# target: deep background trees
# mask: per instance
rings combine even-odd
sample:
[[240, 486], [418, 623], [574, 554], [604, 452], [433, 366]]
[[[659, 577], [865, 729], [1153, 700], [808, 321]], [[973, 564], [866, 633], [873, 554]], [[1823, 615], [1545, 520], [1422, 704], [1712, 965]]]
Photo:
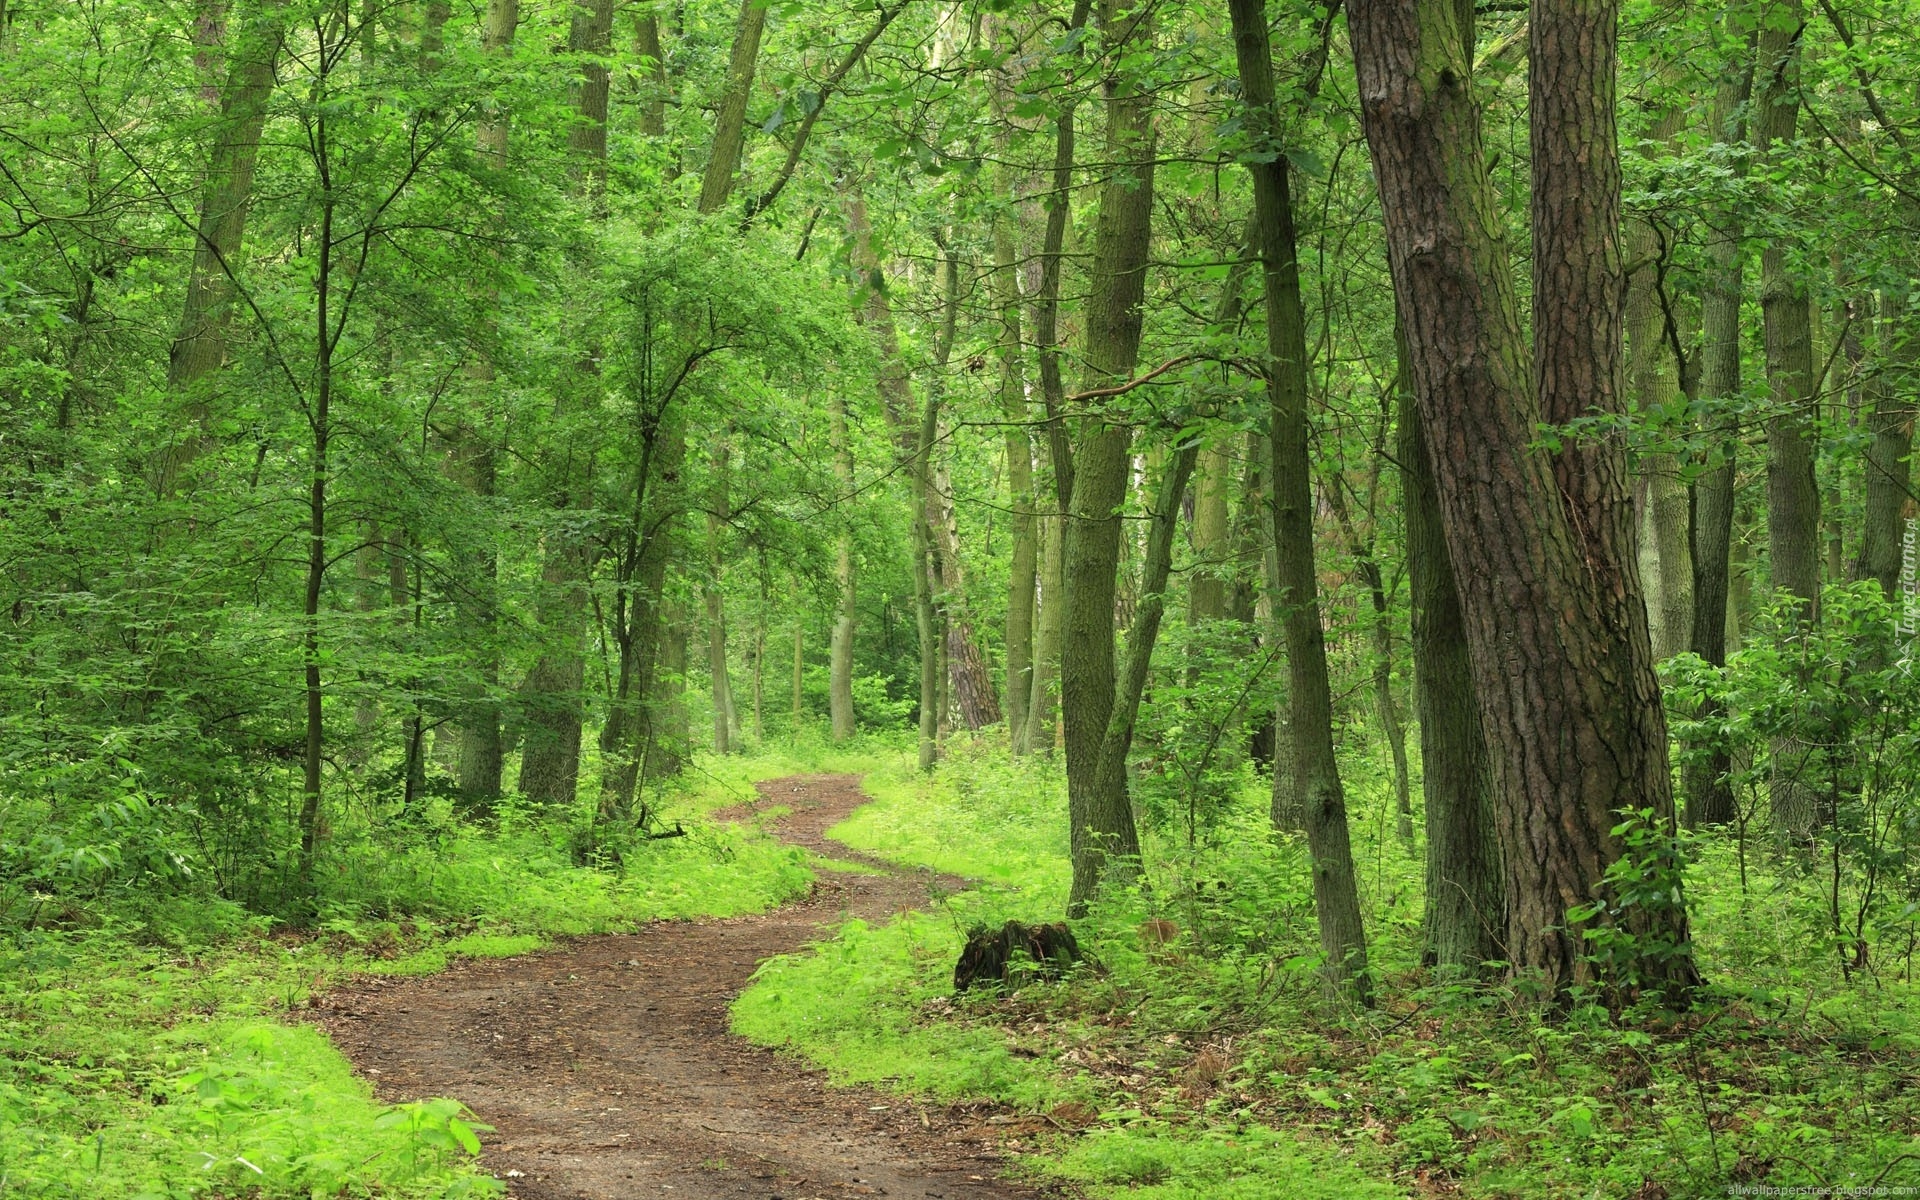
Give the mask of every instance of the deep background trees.
[[[1836, 673], [1891, 687], [1882, 669], [1905, 660], [1888, 608], [1912, 505], [1914, 138], [1920, 136], [1904, 11], [1865, 4], [1733, 4], [1712, 11], [1538, 5], [1522, 16], [1439, 2], [1351, 8], [231, 1], [9, 5], [0, 81], [0, 787], [10, 896], [80, 885], [53, 883], [40, 832], [113, 859], [87, 798], [137, 779], [155, 803], [142, 834], [179, 853], [163, 886], [291, 918], [354, 903], [336, 866], [363, 850], [528, 820], [557, 832], [580, 861], [615, 871], [704, 753], [916, 731], [916, 762], [1002, 740], [1007, 753], [1064, 767], [1069, 905], [1095, 914], [1125, 886], [1237, 836], [1248, 794], [1261, 794], [1275, 856], [1300, 833], [1309, 847], [1323, 966], [1365, 993], [1368, 940], [1399, 902], [1348, 827], [1387, 807], [1398, 839], [1424, 860], [1426, 953], [1447, 967], [1501, 962], [1570, 983], [1690, 982], [1677, 826], [1834, 867], [1874, 921], [1906, 894], [1886, 884], [1894, 798], [1876, 755], [1832, 752], [1898, 706], [1869, 697], [1844, 732], [1754, 689], [1796, 677], [1807, 698]], [[137, 882], [163, 854], [80, 873]], [[1791, 594], [1805, 632], [1783, 624], [1775, 593]]]

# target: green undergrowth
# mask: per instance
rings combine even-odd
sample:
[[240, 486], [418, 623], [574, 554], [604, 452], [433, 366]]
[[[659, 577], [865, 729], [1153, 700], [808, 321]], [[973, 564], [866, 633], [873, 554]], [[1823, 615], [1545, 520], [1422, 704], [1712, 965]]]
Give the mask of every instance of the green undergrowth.
[[807, 889], [815, 857], [748, 830], [712, 823], [705, 814], [753, 797], [754, 779], [869, 764], [871, 757], [800, 751], [695, 763], [686, 790], [668, 798], [660, 816], [686, 836], [627, 842], [583, 866], [576, 825], [504, 807], [488, 829], [429, 813], [411, 834], [381, 838], [341, 828], [323, 870], [323, 914], [305, 929], [286, 929], [206, 893], [117, 898], [0, 936], [0, 1194], [5, 1200], [194, 1197], [456, 1197], [496, 1193], [499, 1185], [471, 1165], [480, 1131], [454, 1099], [397, 1107], [380, 1106], [323, 1034], [297, 1019], [316, 994], [356, 974], [430, 974], [458, 957], [503, 957], [535, 950], [554, 938], [630, 928], [645, 920], [759, 912]]
[[[809, 952], [769, 960], [733, 1007], [734, 1030], [760, 1043], [792, 1047], [826, 1068], [836, 1082], [874, 1084], [948, 1101], [989, 1100], [1041, 1115], [1054, 1127], [1090, 1126], [1078, 1136], [1010, 1144], [1029, 1172], [1079, 1184], [1095, 1195], [1148, 1200], [1389, 1197], [1404, 1193], [1375, 1179], [1360, 1155], [1330, 1138], [1268, 1129], [1232, 1103], [1156, 1103], [1113, 1072], [1116, 1041], [1130, 1041], [1147, 1026], [1127, 1010], [1145, 999], [1109, 982], [1144, 961], [1128, 948], [1133, 911], [1112, 908], [1078, 929], [1110, 974], [1079, 983], [1030, 985], [1006, 998], [982, 991], [954, 997], [951, 969], [969, 928], [1015, 918], [1048, 919], [1064, 907], [1068, 883], [1064, 781], [1054, 764], [1009, 764], [987, 746], [955, 742], [954, 756], [929, 782], [902, 756], [866, 774], [865, 787], [876, 800], [830, 831], [832, 838], [893, 861], [968, 877], [973, 886], [876, 928], [855, 920]], [[1127, 1070], [1192, 1058], [1196, 1042], [1156, 1027], [1156, 1039], [1128, 1050]], [[1183, 996], [1177, 1006], [1205, 1002]]]
[[[905, 757], [866, 776], [875, 801], [832, 832], [861, 851], [974, 878], [978, 885], [876, 929], [851, 921], [831, 942], [766, 964], [735, 1007], [735, 1028], [762, 1043], [792, 1047], [835, 1076], [950, 1100], [990, 1099], [1045, 1118], [1042, 1139], [1008, 1142], [1031, 1172], [1077, 1182], [1095, 1196], [1132, 1200], [1445, 1194], [1492, 1198], [1678, 1200], [1747, 1185], [1823, 1189], [1920, 1186], [1920, 1032], [1915, 991], [1897, 959], [1867, 972], [1808, 955], [1825, 918], [1819, 873], [1714, 835], [1695, 845], [1688, 880], [1698, 957], [1711, 985], [1689, 1013], [1552, 1006], [1523, 984], [1441, 978], [1419, 965], [1423, 850], [1398, 838], [1381, 754], [1355, 737], [1343, 761], [1378, 1003], [1369, 1010], [1328, 1000], [1322, 990], [1305, 847], [1268, 831], [1264, 790], [1250, 779], [1235, 798], [1195, 820], [1145, 824], [1149, 888], [1107, 897], [1074, 931], [1098, 962], [1059, 983], [1031, 982], [1007, 994], [952, 995], [951, 968], [970, 925], [1058, 917], [1067, 885], [1065, 788], [1054, 763], [1009, 763], [1002, 748], [959, 740], [932, 778], [921, 778]], [[1142, 945], [1147, 919], [1171, 921], [1176, 938]]]

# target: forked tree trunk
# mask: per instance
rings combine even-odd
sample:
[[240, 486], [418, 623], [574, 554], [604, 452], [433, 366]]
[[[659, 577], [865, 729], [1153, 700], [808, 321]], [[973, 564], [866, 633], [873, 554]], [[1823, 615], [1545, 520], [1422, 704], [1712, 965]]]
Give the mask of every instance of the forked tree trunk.
[[[1595, 975], [1574, 910], [1604, 899], [1605, 871], [1626, 849], [1612, 832], [1622, 811], [1651, 810], [1657, 823], [1672, 817], [1666, 734], [1637, 581], [1621, 546], [1631, 547], [1631, 508], [1617, 446], [1586, 445], [1559, 464], [1536, 445], [1535, 422], [1569, 407], [1611, 409], [1618, 376], [1617, 174], [1611, 110], [1615, 12], [1609, 3], [1569, 12], [1563, 0], [1536, 2], [1530, 15], [1536, 248], [1543, 381], [1556, 398], [1550, 412], [1538, 404], [1501, 236], [1504, 221], [1488, 178], [1464, 32], [1471, 24], [1454, 0], [1356, 0], [1348, 5], [1361, 107], [1386, 221], [1390, 262], [1450, 557], [1460, 588], [1477, 699], [1488, 746], [1508, 900], [1505, 953], [1516, 968], [1563, 987]], [[1609, 982], [1688, 983], [1695, 978], [1690, 959], [1667, 951], [1686, 945], [1686, 911], [1676, 904], [1621, 915], [1643, 949]], [[1577, 527], [1563, 501], [1562, 477], [1588, 523]]]
[[[1253, 179], [1257, 239], [1265, 283], [1270, 456], [1278, 585], [1273, 598], [1287, 647], [1289, 712], [1294, 752], [1293, 773], [1304, 807], [1324, 974], [1330, 986], [1366, 1002], [1370, 996], [1365, 932], [1360, 910], [1343, 790], [1333, 740], [1333, 708], [1317, 589], [1313, 527], [1312, 469], [1309, 457], [1308, 360], [1287, 159], [1280, 155], [1247, 164]], [[1264, 0], [1229, 0], [1241, 89], [1250, 128], [1267, 140], [1279, 135]]]
[[[1069, 915], [1082, 915], [1103, 883], [1125, 884], [1138, 875], [1139, 843], [1122, 771], [1110, 781], [1101, 779], [1098, 765], [1115, 702], [1115, 584], [1130, 463], [1131, 425], [1109, 423], [1097, 414], [1086, 417], [1073, 454], [1071, 498], [1065, 530], [1063, 578], [1067, 589], [1061, 667], [1073, 880], [1069, 900]], [[1083, 358], [1087, 391], [1128, 380], [1137, 362], [1150, 243], [1154, 164], [1152, 97], [1145, 79], [1120, 70], [1106, 80], [1106, 161], [1113, 165], [1102, 189], [1091, 263]], [[1117, 0], [1102, 0], [1100, 25], [1110, 50], [1151, 38], [1151, 8], [1120, 12]]]

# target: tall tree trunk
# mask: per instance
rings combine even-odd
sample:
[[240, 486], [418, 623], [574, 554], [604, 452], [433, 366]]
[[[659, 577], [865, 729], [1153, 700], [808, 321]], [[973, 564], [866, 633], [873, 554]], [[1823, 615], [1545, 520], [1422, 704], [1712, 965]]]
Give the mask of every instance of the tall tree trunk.
[[1912, 332], [1904, 285], [1884, 289], [1881, 294], [1877, 339], [1881, 370], [1872, 387], [1873, 409], [1868, 421], [1872, 439], [1867, 450], [1863, 536], [1854, 571], [1856, 578], [1876, 580], [1889, 601], [1897, 604], [1905, 522], [1911, 495], [1910, 484], [1916, 383], [1920, 381], [1920, 337]]
[[793, 731], [797, 736], [804, 723], [804, 622], [796, 615], [793, 633], [792, 675], [791, 682], [791, 715]]
[[1502, 871], [1492, 803], [1490, 767], [1474, 694], [1468, 643], [1432, 477], [1432, 468], [1406, 368], [1403, 364], [1399, 389], [1398, 456], [1402, 470], [1404, 520], [1411, 599], [1416, 708], [1420, 725], [1427, 840], [1423, 958], [1443, 967], [1473, 971], [1481, 962], [1498, 960], [1505, 925]]
[[927, 461], [937, 430], [938, 410], [930, 403], [916, 414], [909, 380], [901, 355], [891, 307], [874, 250], [863, 196], [851, 191], [845, 199], [853, 268], [863, 276], [858, 318], [872, 333], [878, 354], [876, 389], [909, 483], [910, 568], [919, 651], [920, 682], [918, 759], [921, 770], [930, 770], [937, 757], [940, 654], [940, 634], [934, 609], [930, 540], [926, 521]]
[[[170, 350], [167, 381], [170, 390], [187, 395], [191, 426], [157, 464], [161, 492], [173, 491], [210, 437], [213, 412], [206, 390], [225, 359], [236, 291], [234, 279], [239, 269], [260, 141], [274, 84], [283, 10], [269, 3], [235, 37], [224, 84], [217, 92], [219, 112], [198, 209], [194, 248], [180, 321]], [[209, 28], [209, 37], [225, 23], [216, 19]]]
[[1229, 494], [1233, 464], [1231, 457], [1223, 447], [1211, 447], [1201, 455], [1194, 475], [1191, 538], [1194, 563], [1189, 576], [1187, 623], [1195, 628], [1207, 621], [1224, 619], [1227, 614], [1227, 572], [1230, 554], [1229, 525]]
[[658, 733], [653, 701], [660, 657], [660, 641], [667, 574], [673, 550], [673, 534], [684, 500], [674, 483], [680, 476], [685, 456], [684, 421], [646, 397], [636, 419], [642, 441], [631, 487], [633, 505], [623, 547], [616, 558], [613, 635], [618, 655], [615, 687], [599, 737], [602, 762], [600, 816], [621, 819], [631, 812]]
[[[1536, 198], [1538, 330], [1553, 408], [1537, 403], [1481, 138], [1465, 32], [1472, 24], [1456, 0], [1356, 0], [1348, 6], [1361, 105], [1386, 221], [1390, 262], [1451, 562], [1459, 582], [1477, 699], [1488, 749], [1508, 896], [1505, 954], [1514, 967], [1563, 987], [1595, 975], [1574, 910], [1604, 900], [1605, 870], [1625, 853], [1615, 829], [1622, 811], [1651, 810], [1659, 822], [1672, 816], [1664, 722], [1632, 559], [1631, 508], [1617, 445], [1585, 445], [1559, 464], [1535, 445], [1535, 422], [1613, 406], [1618, 370], [1618, 247], [1609, 247], [1617, 206], [1612, 99], [1614, 11], [1609, 3], [1570, 13], [1562, 0], [1543, 0], [1531, 9], [1532, 136]], [[1695, 978], [1689, 958], [1666, 951], [1687, 945], [1685, 909], [1678, 905], [1620, 913], [1644, 952], [1615, 966], [1612, 982], [1685, 983]], [[1582, 504], [1582, 526], [1573, 522], [1566, 500]]]
[[[852, 687], [855, 639], [856, 589], [852, 527], [843, 514], [836, 535], [835, 573], [837, 598], [830, 640], [830, 679], [829, 698], [831, 739], [837, 743], [853, 737], [857, 729]], [[830, 435], [838, 485], [848, 504], [855, 493], [854, 460], [846, 422], [846, 402], [837, 391], [830, 402]]]
[[723, 590], [725, 563], [723, 542], [724, 532], [731, 519], [729, 485], [731, 448], [725, 436], [716, 440], [712, 453], [713, 489], [706, 524], [708, 544], [708, 567], [704, 590], [706, 617], [706, 637], [713, 712], [713, 741], [715, 754], [730, 754], [738, 726], [730, 680], [727, 644], [727, 629]]
[[[1773, 413], [1767, 423], [1767, 529], [1772, 588], [1798, 600], [1801, 619], [1817, 621], [1821, 578], [1820, 499], [1816, 481], [1812, 422], [1817, 396], [1812, 327], [1812, 304], [1805, 280], [1796, 276], [1789, 264], [1794, 248], [1790, 238], [1774, 238], [1761, 251], [1761, 295], [1769, 398]], [[1754, 146], [1758, 157], [1769, 158], [1794, 137], [1800, 97], [1799, 64], [1803, 7], [1799, 0], [1773, 0], [1763, 7], [1756, 62], [1757, 97], [1754, 108]], [[1801, 780], [1809, 759], [1808, 747], [1792, 738], [1776, 741], [1768, 795], [1775, 835], [1794, 842], [1809, 837], [1817, 820], [1814, 792]]]
[[[1042, 519], [1038, 594], [1039, 605], [1032, 687], [1028, 708], [1028, 746], [1051, 754], [1063, 735], [1056, 714], [1059, 704], [1068, 599], [1066, 585], [1066, 529], [1074, 485], [1071, 439], [1065, 416], [1065, 390], [1060, 366], [1058, 322], [1065, 241], [1071, 212], [1071, 192], [1076, 150], [1075, 119], [1077, 99], [1069, 95], [1056, 115], [1054, 156], [1045, 203], [1046, 218], [1039, 255], [1040, 275], [1034, 291], [1034, 342], [1045, 424], [1046, 459], [1052, 481], [1050, 514]], [[1069, 35], [1083, 30], [1091, 12], [1091, 0], [1075, 0], [1068, 23]]]
[[[1664, 303], [1657, 286], [1666, 267], [1666, 249], [1655, 229], [1637, 218], [1629, 224], [1627, 257], [1636, 267], [1629, 276], [1624, 318], [1629, 355], [1627, 377], [1642, 412], [1670, 412], [1682, 393], [1673, 347], [1681, 332], [1676, 326], [1669, 337], [1670, 303]], [[1693, 579], [1689, 548], [1689, 499], [1677, 459], [1672, 454], [1652, 454], [1641, 463], [1647, 487], [1648, 524], [1652, 532], [1658, 572], [1658, 618], [1653, 631], [1656, 658], [1665, 659], [1689, 647], [1692, 621]], [[1681, 130], [1681, 112], [1677, 109], [1661, 117], [1647, 135], [1650, 141], [1664, 145]]]
[[[1265, 437], [1256, 431], [1246, 434], [1245, 466], [1240, 489], [1241, 502], [1234, 519], [1234, 548], [1238, 566], [1228, 596], [1228, 614], [1243, 626], [1248, 655], [1259, 654], [1272, 641], [1270, 597], [1273, 585], [1269, 564], [1273, 531], [1265, 465], [1270, 458]], [[1271, 706], [1260, 706], [1248, 712], [1247, 754], [1258, 770], [1268, 773], [1276, 801], [1292, 794], [1290, 766], [1286, 772], [1274, 771], [1280, 701]], [[1296, 818], [1289, 824], [1276, 824], [1276, 828], [1297, 833], [1302, 827]], [[1296, 805], [1276, 805], [1275, 816], [1298, 812]], [[1283, 669], [1276, 678], [1285, 678]]]
[[[458, 726], [458, 783], [463, 801], [480, 811], [490, 810], [501, 794], [505, 752], [500, 706], [496, 698], [500, 677], [498, 638], [498, 557], [490, 527], [478, 550], [468, 555], [462, 572], [469, 597], [463, 616], [481, 643], [478, 652], [481, 696], [467, 705]], [[458, 477], [484, 504], [493, 498], [497, 481], [495, 450], [486, 431], [463, 422], [455, 438], [454, 461]], [[511, 127], [509, 114], [499, 105], [488, 103], [476, 128], [476, 150], [481, 161], [494, 171], [506, 170]], [[509, 54], [518, 24], [518, 0], [489, 0], [482, 28], [482, 50], [490, 58]], [[466, 372], [483, 408], [494, 402], [496, 324], [490, 319]]]
[[[1737, 207], [1716, 214], [1701, 291], [1702, 343], [1700, 351], [1700, 393], [1727, 414], [1719, 417], [1704, 465], [1689, 488], [1689, 550], [1693, 574], [1693, 604], [1689, 648], [1712, 666], [1724, 666], [1727, 657], [1736, 472], [1741, 439], [1733, 408], [1741, 393], [1741, 309], [1744, 286], [1743, 228]], [[1731, 760], [1722, 750], [1686, 767], [1682, 781], [1687, 826], [1731, 823], [1737, 816], [1730, 778]], [[1747, 55], [1723, 69], [1709, 113], [1712, 137], [1722, 146], [1742, 146], [1746, 143], [1745, 115], [1754, 74], [1750, 40]], [[1740, 30], [1739, 6], [1730, 5], [1725, 21], [1732, 33]], [[1745, 155], [1731, 155], [1736, 171], [1744, 173]], [[1720, 715], [1715, 705], [1699, 715], [1711, 721]]]
[[[521, 686], [527, 724], [519, 780], [519, 791], [535, 803], [568, 806], [576, 799], [584, 710], [582, 691], [585, 682], [582, 642], [586, 630], [588, 551], [575, 531], [557, 526], [543, 544], [542, 587], [536, 609], [549, 643]], [[602, 60], [608, 48], [612, 21], [612, 0], [580, 0], [572, 5], [568, 48], [581, 62], [570, 93], [576, 120], [569, 128], [568, 139], [578, 189], [596, 218], [604, 218], [609, 76]], [[584, 416], [582, 399], [598, 370], [590, 350], [575, 366], [575, 378], [564, 381], [557, 413], [563, 425]], [[570, 453], [562, 450], [552, 499], [557, 510], [581, 506], [584, 483]]]
[[1024, 376], [1021, 307], [1011, 218], [1002, 217], [995, 221], [993, 236], [995, 299], [1000, 311], [1000, 408], [1007, 425], [1004, 440], [1010, 503], [1010, 560], [1005, 635], [1005, 710], [1012, 753], [1026, 754], [1029, 743], [1027, 725], [1033, 682], [1035, 603], [1038, 569], [1032, 445], [1025, 422], [1029, 413]]
[[1058, 737], [1057, 719], [1058, 665], [1064, 625], [1063, 540], [1063, 519], [1056, 513], [1038, 517], [1040, 552], [1038, 576], [1036, 635], [1032, 672], [1032, 685], [1026, 724], [1025, 750], [1053, 755]]
[[[1139, 843], [1122, 771], [1109, 780], [1099, 774], [1100, 755], [1115, 704], [1115, 588], [1122, 518], [1130, 467], [1131, 425], [1109, 423], [1096, 413], [1085, 418], [1071, 464], [1071, 498], [1064, 535], [1063, 578], [1066, 589], [1061, 672], [1073, 876], [1068, 913], [1082, 915], [1104, 881], [1123, 885], [1138, 874]], [[1083, 358], [1087, 391], [1130, 379], [1138, 358], [1150, 243], [1154, 164], [1153, 98], [1145, 80], [1123, 71], [1109, 75], [1105, 83], [1107, 181], [1102, 188], [1092, 256]], [[1119, 55], [1124, 45], [1151, 39], [1151, 8], [1119, 12], [1118, 0], [1101, 0], [1101, 24], [1106, 48]]]
[[712, 214], [724, 205], [733, 188], [734, 176], [743, 147], [745, 122], [753, 87], [758, 55], [768, 6], [764, 0], [742, 0], [730, 57], [730, 65], [698, 203], [698, 212]]
[[[1294, 751], [1293, 774], [1303, 802], [1324, 970], [1329, 983], [1365, 1000], [1370, 995], [1366, 947], [1344, 799], [1332, 734], [1333, 707], [1317, 592], [1313, 530], [1312, 468], [1309, 456], [1308, 359], [1287, 158], [1277, 154], [1266, 161], [1249, 162], [1266, 298], [1267, 369], [1270, 404], [1270, 459], [1279, 586], [1273, 597], [1287, 646], [1289, 713]], [[1241, 89], [1249, 124], [1257, 138], [1271, 139], [1279, 133], [1264, 0], [1229, 0]]]
[[1095, 784], [1097, 792], [1126, 794], [1127, 759], [1165, 605], [1165, 593], [1171, 566], [1172, 548], [1186, 487], [1198, 454], [1197, 444], [1189, 442], [1177, 449], [1163, 474], [1151, 510], [1148, 538], [1143, 557], [1141, 590], [1132, 627], [1128, 633], [1126, 654], [1109, 722], [1100, 747]]

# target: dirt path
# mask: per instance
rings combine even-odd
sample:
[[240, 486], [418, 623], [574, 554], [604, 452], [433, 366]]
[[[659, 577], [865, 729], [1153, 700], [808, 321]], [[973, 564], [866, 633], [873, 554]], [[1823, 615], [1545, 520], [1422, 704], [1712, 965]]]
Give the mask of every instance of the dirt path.
[[[1003, 1165], [980, 1113], [916, 1104], [862, 1089], [829, 1089], [820, 1073], [729, 1034], [727, 1009], [760, 960], [823, 937], [822, 925], [853, 915], [873, 922], [927, 901], [933, 876], [926, 874], [822, 874], [811, 896], [768, 914], [696, 923], [662, 922], [632, 934], [584, 938], [540, 954], [502, 960], [465, 961], [438, 976], [380, 981], [329, 996], [319, 1021], [388, 1102], [444, 1095], [461, 1098], [494, 1129], [483, 1162], [528, 1200], [621, 1200], [656, 1196], [684, 1200], [805, 1200], [870, 1195], [917, 1200], [1009, 1200], [1041, 1193], [995, 1179]], [[855, 776], [803, 776], [761, 783], [762, 802], [793, 808], [775, 827], [781, 838], [839, 859], [862, 859], [823, 834], [866, 799]]]

